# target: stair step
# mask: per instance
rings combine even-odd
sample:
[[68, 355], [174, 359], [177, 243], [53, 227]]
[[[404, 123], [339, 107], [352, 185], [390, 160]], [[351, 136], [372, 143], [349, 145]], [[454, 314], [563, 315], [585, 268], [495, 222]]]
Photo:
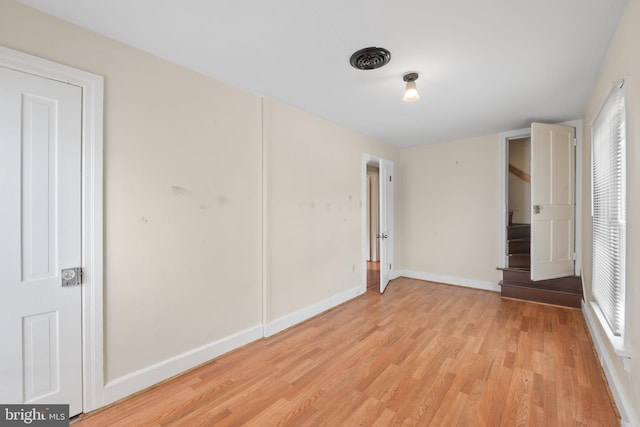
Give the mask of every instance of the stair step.
[[506, 268], [501, 270], [503, 271], [503, 279], [500, 283], [501, 287], [501, 296], [506, 297], [571, 307], [581, 307], [583, 294], [581, 277], [577, 276], [570, 276], [559, 278], [537, 281], [532, 281], [530, 269], [518, 268]]
[[508, 254], [530, 254], [530, 239], [526, 239], [521, 239], [508, 240]]
[[530, 254], [508, 254], [508, 263], [510, 268], [530, 268]]
[[522, 269], [503, 269], [503, 283], [515, 286], [526, 286], [542, 289], [554, 290], [582, 294], [582, 284], [580, 276], [569, 276], [560, 278], [536, 281], [532, 281], [530, 277], [530, 271]]
[[529, 238], [531, 233], [530, 230], [530, 224], [514, 224], [507, 227], [507, 239], [509, 240], [521, 238]]
[[501, 282], [501, 296], [504, 297], [524, 300], [552, 304], [567, 307], [580, 308], [582, 303], [582, 293], [571, 292], [549, 289], [540, 288], [531, 286], [524, 286], [517, 284], [512, 284]]

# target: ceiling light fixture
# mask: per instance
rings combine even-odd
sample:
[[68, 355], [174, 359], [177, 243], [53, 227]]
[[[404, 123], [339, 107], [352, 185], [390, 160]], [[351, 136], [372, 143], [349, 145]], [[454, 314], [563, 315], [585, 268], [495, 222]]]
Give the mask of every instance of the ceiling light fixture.
[[418, 79], [419, 75], [418, 73], [412, 73], [408, 73], [403, 76], [403, 79], [406, 83], [406, 88], [404, 96], [402, 101], [409, 102], [413, 102], [417, 101], [420, 97], [417, 91], [416, 85], [415, 81]]

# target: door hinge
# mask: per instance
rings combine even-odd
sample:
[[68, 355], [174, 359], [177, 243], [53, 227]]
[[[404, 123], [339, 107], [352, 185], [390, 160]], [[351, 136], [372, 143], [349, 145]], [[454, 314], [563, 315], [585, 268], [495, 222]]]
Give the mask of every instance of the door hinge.
[[576, 145], [577, 147], [577, 138], [574, 137], [573, 142], [575, 147]]
[[577, 256], [575, 252], [574, 251], [572, 258], [575, 262], [577, 260]]
[[76, 268], [64, 269], [61, 271], [62, 287], [74, 286], [82, 284], [83, 272], [83, 267], [77, 267]]
[[389, 179], [390, 183], [392, 181], [392, 177], [390, 174]]

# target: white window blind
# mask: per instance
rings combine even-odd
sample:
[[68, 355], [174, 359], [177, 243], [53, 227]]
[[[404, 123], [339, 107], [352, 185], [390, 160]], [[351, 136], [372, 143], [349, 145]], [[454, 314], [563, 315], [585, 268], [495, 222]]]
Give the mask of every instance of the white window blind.
[[592, 292], [595, 304], [604, 318], [610, 334], [624, 342], [625, 324], [625, 240], [626, 218], [626, 141], [624, 81], [620, 80], [615, 85], [592, 124], [592, 205], [593, 227]]

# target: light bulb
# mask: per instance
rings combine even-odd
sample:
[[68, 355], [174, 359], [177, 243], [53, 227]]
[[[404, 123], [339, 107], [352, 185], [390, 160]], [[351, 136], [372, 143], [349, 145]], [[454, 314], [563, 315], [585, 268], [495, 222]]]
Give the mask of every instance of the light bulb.
[[406, 90], [403, 99], [403, 101], [408, 102], [413, 102], [417, 101], [420, 97], [417, 90], [415, 81], [408, 81], [406, 85]]

